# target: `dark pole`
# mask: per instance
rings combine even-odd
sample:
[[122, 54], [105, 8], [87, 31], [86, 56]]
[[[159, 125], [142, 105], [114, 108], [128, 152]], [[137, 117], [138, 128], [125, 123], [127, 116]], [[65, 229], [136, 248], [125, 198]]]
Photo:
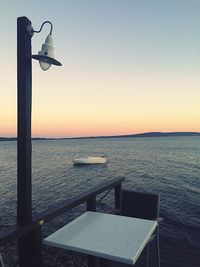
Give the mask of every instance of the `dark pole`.
[[115, 208], [117, 213], [119, 213], [120, 206], [121, 196], [122, 184], [121, 183], [116, 186], [115, 187]]
[[18, 98], [18, 110], [17, 149], [17, 159], [18, 157], [17, 166], [17, 200], [18, 198], [17, 207], [17, 223], [23, 223], [29, 222], [32, 218], [32, 206], [31, 171], [31, 112], [32, 78], [31, 51], [31, 38], [27, 31], [27, 26], [32, 23], [25, 17], [20, 17], [17, 21], [17, 76]]
[[[31, 113], [32, 91], [32, 75], [31, 52], [31, 37], [27, 30], [27, 26], [32, 24], [26, 17], [19, 17], [17, 20], [17, 77], [18, 99], [18, 111], [17, 146], [17, 224], [25, 224], [32, 221], [32, 179], [31, 160], [32, 156], [31, 139]], [[18, 238], [20, 267], [36, 267], [41, 266], [41, 241], [40, 228], [38, 225], [38, 228], [24, 236]]]

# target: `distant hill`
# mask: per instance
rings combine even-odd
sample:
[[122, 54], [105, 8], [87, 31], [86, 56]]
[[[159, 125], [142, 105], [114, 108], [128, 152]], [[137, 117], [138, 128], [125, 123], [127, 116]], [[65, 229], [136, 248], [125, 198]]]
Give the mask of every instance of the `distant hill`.
[[[135, 138], [150, 137], [177, 137], [196, 136], [200, 136], [200, 132], [145, 132], [147, 133], [133, 134], [125, 135], [107, 136], [94, 136], [82, 137], [64, 138], [32, 138], [32, 140], [59, 140], [72, 139], [76, 139], [95, 138], [122, 138], [131, 137]], [[18, 139], [15, 137], [0, 137], [0, 141], [15, 141]]]
[[0, 137], [0, 141], [16, 141], [16, 137]]
[[[96, 136], [80, 137], [70, 138], [72, 139], [76, 139], [93, 138], [134, 138], [151, 137], [177, 137], [194, 136], [200, 136], [200, 132], [148, 132], [144, 133], [134, 134], [124, 135], [106, 136]], [[68, 138], [61, 138], [64, 139], [70, 139]]]
[[200, 133], [198, 132], [146, 132], [148, 133], [143, 133], [130, 135], [126, 135], [126, 136], [133, 137], [171, 137], [169, 136], [173, 137], [177, 137], [192, 136], [200, 136]]

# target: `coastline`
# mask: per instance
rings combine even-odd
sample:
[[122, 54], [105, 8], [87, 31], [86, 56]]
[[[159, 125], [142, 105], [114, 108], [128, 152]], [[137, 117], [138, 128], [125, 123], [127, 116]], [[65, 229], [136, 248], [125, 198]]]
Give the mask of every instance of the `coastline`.
[[[48, 140], [46, 141], [53, 140], [59, 140], [78, 139], [93, 139], [98, 138], [96, 139], [103, 138], [133, 138], [152, 137], [191, 137], [196, 136], [200, 137], [200, 132], [147, 132], [145, 133], [134, 134], [120, 135], [102, 136], [95, 136], [77, 137], [69, 137], [57, 138], [39, 137], [35, 137], [31, 139], [34, 140]], [[17, 141], [17, 137], [0, 137], [0, 141]]]

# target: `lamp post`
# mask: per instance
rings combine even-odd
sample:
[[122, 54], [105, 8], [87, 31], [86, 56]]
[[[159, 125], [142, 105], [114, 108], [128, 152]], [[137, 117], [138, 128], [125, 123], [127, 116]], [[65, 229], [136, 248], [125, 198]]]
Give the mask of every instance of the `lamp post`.
[[[39, 60], [42, 69], [47, 70], [52, 64], [61, 66], [61, 63], [54, 59], [52, 40], [52, 24], [49, 22], [44, 22], [39, 31], [34, 31], [31, 25], [31, 21], [25, 17], [19, 17], [17, 20], [17, 89], [18, 93], [17, 100], [18, 112], [17, 119], [17, 223], [20, 225], [32, 222], [32, 158], [31, 135], [31, 114], [32, 92], [32, 58]], [[27, 235], [18, 238], [20, 267], [37, 267], [41, 266], [41, 243], [39, 231], [40, 231], [40, 227], [38, 225], [38, 229], [35, 229]], [[41, 50], [38, 54], [32, 56], [31, 49], [31, 39], [34, 33], [41, 31], [45, 23], [49, 23], [51, 26], [50, 34], [47, 36], [46, 41], [43, 45]]]

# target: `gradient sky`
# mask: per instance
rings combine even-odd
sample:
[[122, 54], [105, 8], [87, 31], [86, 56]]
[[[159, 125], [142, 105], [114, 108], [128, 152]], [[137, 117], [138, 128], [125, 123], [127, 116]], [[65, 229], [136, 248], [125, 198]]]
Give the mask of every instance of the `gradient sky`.
[[[32, 136], [61, 137], [126, 134], [153, 131], [200, 131], [200, 0], [66, 0], [33, 0], [0, 0], [1, 48], [0, 52], [1, 64], [0, 87], [0, 136], [16, 136], [17, 98], [16, 52], [17, 16], [27, 16], [32, 22], [33, 29], [38, 30], [44, 20], [50, 20], [53, 24], [53, 34], [56, 58], [63, 63], [62, 67], [52, 66], [46, 73], [40, 69], [38, 62], [33, 60], [33, 71]], [[37, 53], [49, 32], [49, 25], [45, 25], [41, 33], [33, 35], [32, 42], [32, 53]]]

